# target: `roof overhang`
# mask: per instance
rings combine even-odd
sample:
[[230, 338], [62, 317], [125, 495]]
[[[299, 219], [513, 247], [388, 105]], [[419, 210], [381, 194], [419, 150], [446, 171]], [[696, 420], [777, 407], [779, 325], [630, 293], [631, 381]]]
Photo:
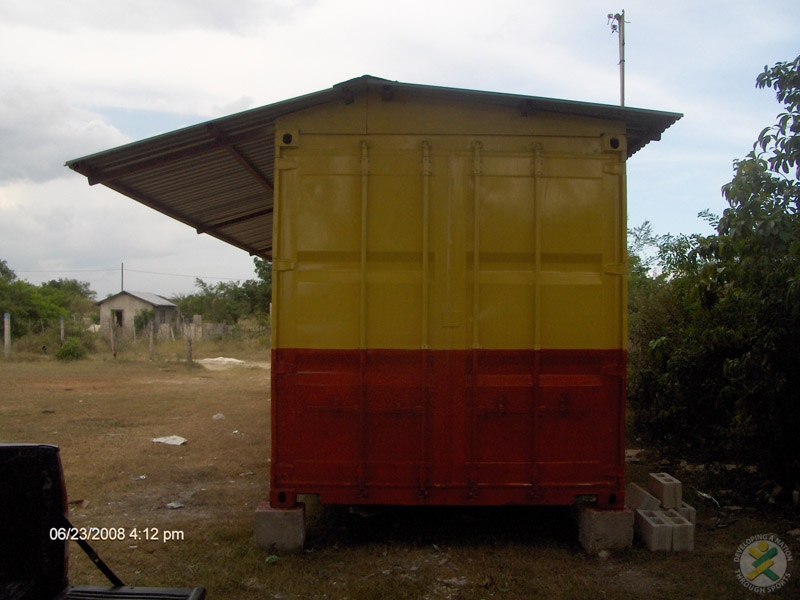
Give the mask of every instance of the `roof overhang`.
[[67, 162], [69, 168], [87, 177], [90, 185], [101, 184], [205, 233], [269, 261], [272, 255], [272, 225], [275, 148], [274, 140], [276, 119], [288, 114], [332, 102], [351, 103], [356, 95], [375, 87], [388, 100], [396, 91], [422, 97], [481, 102], [516, 109], [523, 115], [554, 113], [621, 122], [626, 125], [628, 157], [650, 142], [658, 140], [666, 129], [681, 118], [682, 114], [607, 105], [507, 94], [401, 83], [364, 75], [328, 89], [206, 122]]

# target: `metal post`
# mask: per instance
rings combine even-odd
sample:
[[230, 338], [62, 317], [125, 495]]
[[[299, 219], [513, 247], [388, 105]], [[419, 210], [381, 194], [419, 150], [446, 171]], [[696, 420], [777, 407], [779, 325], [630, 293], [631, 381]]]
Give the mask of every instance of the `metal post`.
[[619, 16], [619, 47], [620, 61], [619, 65], [620, 71], [620, 105], [625, 107], [625, 11], [623, 10]]
[[11, 317], [10, 313], [4, 313], [4, 355], [6, 360], [10, 359], [11, 345]]
[[612, 33], [619, 33], [619, 48], [620, 90], [620, 105], [625, 106], [625, 12], [624, 10], [616, 14], [608, 14], [608, 19], [612, 29]]

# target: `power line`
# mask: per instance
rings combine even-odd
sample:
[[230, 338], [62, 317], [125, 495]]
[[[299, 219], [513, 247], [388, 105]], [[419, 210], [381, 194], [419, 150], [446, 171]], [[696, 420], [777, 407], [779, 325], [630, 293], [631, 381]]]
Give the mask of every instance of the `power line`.
[[60, 270], [23, 270], [13, 269], [15, 273], [68, 273], [91, 272], [107, 272], [118, 271], [118, 269], [82, 269]]
[[233, 281], [239, 281], [246, 280], [246, 278], [217, 277], [211, 276], [188, 275], [184, 274], [163, 273], [138, 270], [129, 268], [125, 268], [127, 272], [136, 272], [134, 273], [157, 275], [175, 277], [179, 277], [199, 279], [209, 279]]
[[[148, 271], [126, 268], [126, 272], [163, 276], [189, 278], [205, 280], [242, 281], [250, 279], [243, 277], [238, 278], [226, 277], [206, 276], [185, 274], [167, 273]], [[34, 273], [61, 274], [86, 273], [119, 272], [119, 267], [112, 269], [81, 269], [59, 270], [13, 270], [17, 274], [30, 274]]]

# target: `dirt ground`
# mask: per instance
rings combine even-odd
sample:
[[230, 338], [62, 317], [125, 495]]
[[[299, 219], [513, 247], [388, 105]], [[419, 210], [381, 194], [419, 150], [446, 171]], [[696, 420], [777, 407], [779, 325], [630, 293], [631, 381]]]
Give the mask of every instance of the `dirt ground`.
[[[93, 546], [127, 585], [206, 586], [211, 599], [290, 598], [617, 598], [748, 598], [754, 596], [736, 580], [734, 556], [740, 544], [751, 535], [774, 532], [799, 554], [800, 542], [794, 535], [800, 516], [793, 506], [758, 504], [754, 491], [729, 471], [650, 463], [647, 456], [628, 467], [628, 479], [643, 483], [649, 470], [668, 470], [684, 481], [684, 495], [699, 511], [694, 553], [651, 553], [638, 541], [631, 550], [590, 557], [580, 547], [570, 509], [560, 508], [387, 508], [353, 512], [344, 507], [321, 507], [310, 499], [307, 550], [295, 556], [279, 556], [254, 548], [252, 515], [259, 501], [267, 497], [269, 465], [269, 352], [235, 357], [244, 362], [216, 361], [190, 366], [175, 360], [114, 359], [98, 356], [83, 362], [0, 361], [0, 441], [48, 443], [60, 446], [65, 471], [73, 525], [106, 532]], [[71, 546], [70, 578], [76, 584], [105, 584], [104, 578], [76, 546]], [[790, 583], [771, 595], [777, 598], [800, 598], [799, 574], [790, 562]], [[724, 511], [695, 494], [695, 487], [732, 504]], [[179, 435], [188, 441], [177, 446], [153, 442], [154, 438]]]

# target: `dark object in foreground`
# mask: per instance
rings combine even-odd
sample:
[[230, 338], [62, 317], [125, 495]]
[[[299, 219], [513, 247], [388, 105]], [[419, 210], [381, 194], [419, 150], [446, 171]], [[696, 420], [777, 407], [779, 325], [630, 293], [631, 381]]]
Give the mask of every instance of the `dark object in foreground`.
[[124, 586], [122, 582], [84, 541], [78, 542], [113, 585], [109, 586], [70, 586], [68, 580], [68, 532], [72, 529], [67, 519], [67, 496], [58, 448], [50, 445], [22, 444], [0, 444], [0, 565], [0, 600], [94, 600], [131, 598], [153, 600], [203, 600], [207, 594], [203, 588], [153, 588]]

